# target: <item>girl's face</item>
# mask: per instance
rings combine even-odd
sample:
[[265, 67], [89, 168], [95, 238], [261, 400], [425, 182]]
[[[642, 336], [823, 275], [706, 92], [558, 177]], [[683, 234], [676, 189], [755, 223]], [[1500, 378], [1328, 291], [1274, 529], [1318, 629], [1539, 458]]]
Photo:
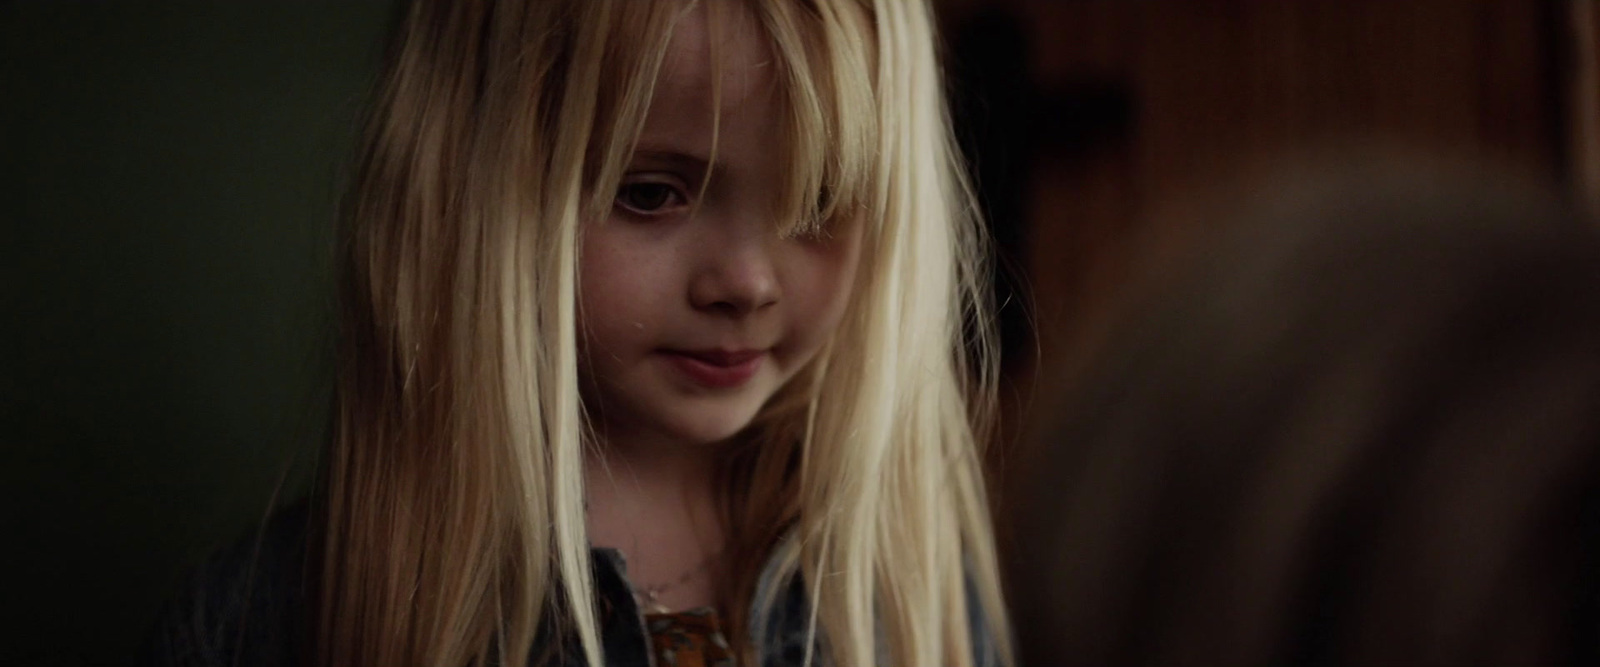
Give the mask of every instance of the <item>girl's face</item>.
[[[834, 222], [826, 238], [783, 238], [773, 212], [788, 174], [779, 156], [782, 110], [774, 89], [773, 66], [751, 16], [729, 11], [718, 35], [719, 68], [712, 69], [705, 12], [698, 8], [680, 22], [669, 47], [642, 134], [609, 216], [584, 229], [580, 263], [581, 372], [587, 407], [602, 435], [611, 441], [693, 444], [722, 441], [750, 423], [763, 404], [818, 352], [843, 315], [860, 255], [860, 225]], [[712, 180], [696, 203], [713, 149], [713, 112], [720, 115]], [[720, 109], [712, 109], [712, 78], [720, 74]]]

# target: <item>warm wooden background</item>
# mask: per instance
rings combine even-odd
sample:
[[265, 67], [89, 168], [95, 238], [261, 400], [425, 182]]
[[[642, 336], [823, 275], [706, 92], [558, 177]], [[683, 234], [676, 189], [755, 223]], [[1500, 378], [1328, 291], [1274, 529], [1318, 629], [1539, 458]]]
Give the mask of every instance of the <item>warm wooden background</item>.
[[[1017, 330], [1008, 337], [1006, 408], [1011, 434], [1027, 419], [1036, 369], [1075, 355], [1083, 343], [1086, 325], [1127, 276], [1129, 243], [1153, 226], [1183, 223], [1179, 202], [1242, 171], [1335, 147], [1371, 144], [1503, 165], [1536, 178], [1567, 180], [1575, 191], [1595, 188], [1580, 171], [1595, 160], [1593, 138], [1585, 139], [1583, 94], [1593, 92], [1594, 30], [1575, 31], [1576, 17], [1593, 15], [1593, 0], [949, 0], [943, 6], [958, 104], [997, 231], [1031, 294], [1036, 348]], [[1004, 445], [995, 451], [1002, 481], [1014, 448]], [[1019, 313], [1009, 310], [1014, 330]]]

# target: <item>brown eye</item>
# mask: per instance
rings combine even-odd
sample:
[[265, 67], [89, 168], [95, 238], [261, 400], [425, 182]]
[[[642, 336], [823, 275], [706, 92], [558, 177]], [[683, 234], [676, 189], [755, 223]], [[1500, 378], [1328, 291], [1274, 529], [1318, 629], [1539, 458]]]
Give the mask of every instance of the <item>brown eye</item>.
[[635, 213], [647, 215], [659, 214], [684, 204], [686, 199], [673, 185], [655, 182], [623, 183], [619, 188], [615, 200], [618, 205]]

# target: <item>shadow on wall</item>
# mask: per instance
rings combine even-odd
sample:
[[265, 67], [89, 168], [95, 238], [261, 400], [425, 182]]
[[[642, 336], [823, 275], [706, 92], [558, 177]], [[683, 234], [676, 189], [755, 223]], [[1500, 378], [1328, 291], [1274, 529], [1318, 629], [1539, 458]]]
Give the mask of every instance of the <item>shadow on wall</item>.
[[357, 116], [379, 62], [391, 1], [328, 5], [253, 3], [163, 9], [132, 3], [0, 3], [0, 155], [6, 240], [0, 244], [6, 364], [0, 375], [0, 417], [7, 565], [0, 665], [116, 664], [127, 659], [182, 570], [259, 519], [276, 484], [287, 476], [287, 493], [304, 483], [325, 412], [332, 228], [341, 164], [353, 145]]

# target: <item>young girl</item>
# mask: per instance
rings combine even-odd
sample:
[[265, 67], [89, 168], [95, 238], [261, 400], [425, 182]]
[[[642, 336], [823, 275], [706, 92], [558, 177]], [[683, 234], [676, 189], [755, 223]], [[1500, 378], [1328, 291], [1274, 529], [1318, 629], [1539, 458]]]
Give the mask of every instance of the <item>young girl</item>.
[[365, 143], [349, 211], [335, 441], [307, 522], [310, 539], [267, 536], [248, 585], [212, 582], [210, 612], [190, 613], [164, 634], [168, 652], [216, 665], [276, 652], [283, 662], [344, 666], [497, 664], [961, 666], [1010, 662], [977, 446], [991, 407], [992, 373], [983, 248], [947, 125], [928, 6], [919, 0], [478, 2], [420, 1], [406, 15]]

